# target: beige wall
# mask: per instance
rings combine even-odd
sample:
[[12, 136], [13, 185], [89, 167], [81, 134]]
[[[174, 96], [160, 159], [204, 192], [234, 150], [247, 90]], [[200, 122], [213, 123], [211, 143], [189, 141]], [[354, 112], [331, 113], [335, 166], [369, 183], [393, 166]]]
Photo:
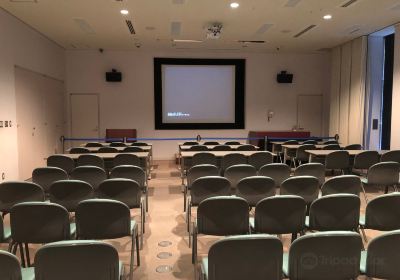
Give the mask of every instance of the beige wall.
[[391, 140], [391, 149], [400, 149], [400, 24], [396, 25], [395, 46], [394, 67], [393, 76], [394, 74], [393, 81], [393, 89], [392, 110], [392, 117]]

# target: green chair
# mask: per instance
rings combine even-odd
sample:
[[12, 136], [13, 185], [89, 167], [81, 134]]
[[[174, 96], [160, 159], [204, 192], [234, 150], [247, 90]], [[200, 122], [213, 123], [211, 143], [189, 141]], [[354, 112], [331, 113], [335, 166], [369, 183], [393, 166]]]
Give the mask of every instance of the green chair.
[[34, 269], [32, 268], [21, 268], [19, 261], [16, 256], [8, 252], [0, 250], [0, 279], [9, 280], [33, 280], [35, 279], [34, 274]]
[[71, 158], [67, 156], [63, 155], [52, 155], [47, 158], [47, 166], [52, 167], [57, 167], [62, 169], [68, 174], [72, 173], [71, 172], [75, 167], [75, 161]]
[[338, 194], [343, 193], [353, 194], [359, 196], [360, 192], [362, 188], [361, 180], [358, 176], [354, 175], [342, 175], [334, 177], [333, 177], [329, 179], [322, 185], [321, 192], [322, 196], [334, 194]]
[[257, 172], [264, 165], [273, 163], [274, 157], [274, 156], [271, 152], [265, 151], [260, 151], [250, 155], [248, 158], [248, 164], [252, 165], [253, 166], [257, 169]]
[[8, 243], [10, 239], [11, 235], [11, 229], [9, 227], [5, 227], [4, 224], [2, 216], [0, 214], [0, 243]]
[[93, 154], [83, 154], [79, 156], [77, 160], [77, 166], [96, 166], [103, 169], [105, 168], [105, 164], [103, 158]]
[[318, 178], [311, 176], [297, 176], [286, 179], [281, 185], [280, 192], [281, 195], [294, 195], [301, 196], [306, 202], [309, 206], [314, 200], [318, 198], [319, 192], [319, 182]]
[[61, 180], [55, 182], [50, 186], [50, 190], [49, 195], [50, 202], [55, 203], [61, 205], [66, 208], [70, 212], [75, 212], [78, 205], [81, 201], [89, 199], [94, 198], [94, 191], [92, 187], [89, 183], [83, 181], [77, 180]]
[[290, 173], [291, 171], [289, 166], [284, 163], [270, 163], [272, 164], [267, 164], [263, 166], [259, 169], [258, 174], [260, 176], [264, 176], [272, 178], [275, 182], [276, 186], [277, 187], [281, 186], [282, 182], [284, 181], [290, 177]]
[[49, 192], [50, 187], [53, 182], [60, 180], [64, 180], [68, 179], [68, 175], [63, 169], [55, 167], [41, 167], [33, 170], [32, 175], [32, 182], [37, 184], [42, 187], [42, 188], [46, 194]]
[[71, 173], [71, 179], [84, 181], [88, 183], [92, 186], [94, 190], [96, 190], [99, 184], [106, 179], [107, 179], [107, 175], [104, 169], [94, 166], [79, 166], [81, 167], [76, 167]]
[[238, 181], [236, 188], [236, 195], [245, 199], [248, 203], [250, 207], [255, 207], [259, 201], [263, 200], [262, 199], [276, 195], [276, 191], [275, 182], [272, 178], [263, 176], [249, 176]]
[[237, 183], [242, 179], [248, 177], [257, 175], [257, 171], [256, 168], [251, 165], [247, 164], [240, 164], [236, 165], [233, 165], [227, 168], [224, 173], [224, 177], [225, 177], [229, 180], [231, 184], [231, 188], [235, 190], [233, 191], [236, 192]]
[[323, 164], [319, 163], [307, 163], [301, 165], [296, 168], [294, 172], [294, 176], [313, 176], [317, 178], [319, 182], [320, 186], [322, 186], [325, 181], [325, 167]]

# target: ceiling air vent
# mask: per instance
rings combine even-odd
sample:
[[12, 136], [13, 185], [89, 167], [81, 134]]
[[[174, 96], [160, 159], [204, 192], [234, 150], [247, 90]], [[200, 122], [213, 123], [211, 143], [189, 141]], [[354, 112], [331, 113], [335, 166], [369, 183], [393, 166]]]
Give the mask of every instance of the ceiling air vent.
[[309, 26], [297, 34], [293, 36], [295, 37], [293, 38], [297, 38], [303, 35], [312, 29], [316, 27], [316, 25], [311, 25]]
[[132, 35], [136, 34], [135, 30], [131, 21], [132, 20], [126, 20], [126, 23], [131, 34], [134, 34]]
[[357, 0], [351, 0], [349, 1], [348, 1], [341, 5], [341, 7], [346, 8], [352, 5], [357, 2], [359, 1]]

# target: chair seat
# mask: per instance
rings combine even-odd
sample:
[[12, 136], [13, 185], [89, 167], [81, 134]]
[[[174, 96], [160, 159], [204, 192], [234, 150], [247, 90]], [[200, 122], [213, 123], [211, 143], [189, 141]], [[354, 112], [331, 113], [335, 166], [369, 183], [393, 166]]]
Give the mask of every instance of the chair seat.
[[255, 218], [254, 217], [250, 217], [249, 220], [249, 224], [252, 230], [253, 229], [255, 228]]
[[76, 224], [74, 223], [70, 223], [70, 237], [71, 239], [75, 239], [76, 233]]
[[360, 215], [359, 222], [359, 223], [361, 226], [365, 226], [365, 215]]
[[31, 267], [27, 268], [22, 268], [21, 271], [22, 280], [34, 280], [35, 278], [35, 276], [34, 267]]
[[287, 278], [289, 275], [289, 254], [288, 252], [284, 252], [283, 254], [282, 271]]
[[4, 227], [3, 231], [4, 237], [4, 241], [6, 241], [10, 239], [11, 237], [11, 228], [9, 227]]
[[204, 278], [204, 279], [208, 279], [208, 257], [203, 257], [201, 262], [202, 270], [203, 272], [205, 277]]
[[305, 218], [305, 227], [309, 228], [310, 222], [310, 218], [311, 217], [307, 216]]
[[363, 184], [368, 184], [368, 179], [366, 177], [362, 177], [360, 178], [362, 183]]
[[361, 253], [360, 266], [360, 270], [361, 274], [365, 274], [366, 272], [366, 267], [367, 267], [366, 263], [367, 255], [367, 251], [362, 251]]

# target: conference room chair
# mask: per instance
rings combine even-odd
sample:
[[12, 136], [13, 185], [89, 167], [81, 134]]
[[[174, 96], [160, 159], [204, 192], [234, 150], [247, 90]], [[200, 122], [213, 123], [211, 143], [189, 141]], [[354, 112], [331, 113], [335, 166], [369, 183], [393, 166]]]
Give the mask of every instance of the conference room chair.
[[19, 181], [8, 181], [0, 184], [0, 211], [3, 217], [10, 212], [11, 208], [16, 204], [24, 202], [34, 202], [32, 201], [43, 202], [45, 199], [45, 195], [43, 190], [40, 186], [36, 184], [31, 182]]
[[229, 167], [233, 165], [242, 164], [247, 164], [247, 159], [245, 155], [238, 153], [233, 152], [225, 155], [221, 158], [221, 173], [224, 174], [225, 170]]
[[184, 210], [186, 213], [187, 201], [187, 195], [190, 190], [192, 185], [195, 180], [201, 177], [210, 176], [218, 176], [219, 174], [219, 170], [215, 165], [209, 164], [201, 164], [199, 165], [195, 165], [188, 170], [187, 175], [187, 182], [185, 186], [184, 187]]
[[201, 259], [200, 279], [209, 280], [241, 280], [245, 279], [258, 280], [278, 280], [282, 279], [282, 270], [283, 248], [281, 241], [277, 237], [262, 234], [258, 235], [246, 235], [223, 238], [212, 245], [208, 253], [208, 256]]
[[133, 180], [137, 182], [140, 186], [142, 190], [145, 195], [145, 203], [146, 213], [148, 210], [148, 188], [146, 174], [144, 170], [141, 167], [128, 165], [120, 165], [122, 166], [117, 166], [111, 169], [110, 174], [110, 179], [120, 179], [120, 178]]
[[127, 205], [131, 209], [140, 209], [140, 219], [141, 235], [140, 239], [142, 248], [143, 244], [143, 235], [145, 232], [145, 214], [144, 201], [142, 197], [142, 190], [140, 186], [136, 181], [128, 179], [109, 179], [102, 182], [99, 186], [96, 193], [98, 198], [116, 200], [121, 202]]
[[240, 142], [236, 141], [229, 141], [224, 143], [226, 145], [242, 145]]
[[311, 203], [309, 214], [306, 220], [306, 226], [309, 230], [316, 231], [358, 231], [360, 212], [360, 199], [358, 196], [351, 194], [334, 194], [330, 195], [324, 196]]
[[262, 199], [276, 195], [276, 188], [274, 180], [272, 178], [263, 176], [250, 176], [239, 180], [236, 186], [236, 196], [244, 198], [248, 203], [250, 207], [255, 207], [259, 201], [263, 200]]
[[50, 187], [49, 196], [50, 202], [55, 203], [61, 205], [66, 208], [70, 212], [75, 212], [78, 205], [81, 201], [89, 199], [94, 198], [94, 191], [91, 185], [85, 181], [75, 180], [61, 180], [53, 183]]
[[75, 225], [69, 223], [69, 212], [62, 206], [57, 204], [46, 202], [25, 202], [14, 205], [11, 209], [10, 215], [11, 235], [12, 242], [10, 243], [9, 250], [15, 255], [18, 247], [19, 247], [22, 267], [31, 266], [29, 252], [28, 244], [43, 244], [58, 241], [73, 239], [75, 235]]
[[396, 230], [380, 235], [371, 240], [366, 251], [361, 251], [361, 263], [360, 268], [361, 274], [363, 274], [370, 278], [379, 279], [398, 279], [400, 274], [400, 270], [399, 259], [398, 255], [400, 251], [400, 231]]
[[299, 166], [304, 163], [309, 161], [309, 154], [304, 151], [309, 150], [315, 150], [316, 148], [314, 144], [303, 144], [296, 149], [296, 153], [295, 156], [291, 157], [292, 162], [295, 168]]
[[211, 153], [207, 152], [199, 152], [201, 153], [196, 153], [192, 158], [192, 162], [191, 160], [192, 166], [194, 166], [204, 164], [208, 164], [217, 166], [217, 159], [215, 155]]
[[106, 179], [107, 179], [107, 175], [104, 169], [94, 166], [79, 166], [81, 167], [76, 167], [72, 172], [70, 176], [71, 179], [84, 181], [88, 183], [92, 186], [94, 190], [96, 190], [99, 184]]
[[333, 140], [329, 140], [325, 141], [321, 144], [324, 145], [339, 144], [338, 141], [334, 140]]
[[33, 268], [21, 268], [20, 262], [19, 261], [16, 256], [8, 252], [0, 250], [0, 279], [9, 280], [33, 280], [35, 279], [34, 275], [34, 271]]
[[[282, 145], [296, 145], [300, 143], [296, 140], [286, 140], [288, 141], [284, 141], [281, 145], [279, 145], [276, 149], [277, 154], [280, 159], [280, 162], [283, 163], [283, 154], [284, 156]], [[291, 155], [295, 156], [295, 151], [294, 153], [292, 150]]]
[[[398, 183], [399, 185], [399, 180], [400, 164], [396, 162], [381, 162], [376, 164], [375, 164], [369, 168], [366, 178], [361, 178], [363, 189], [364, 190], [369, 186], [376, 186], [385, 188], [385, 194], [389, 192], [389, 187], [393, 187], [396, 192]], [[365, 198], [368, 202], [366, 193], [364, 192]]]
[[122, 142], [113, 142], [108, 146], [113, 147], [125, 147], [128, 145]]
[[4, 226], [4, 223], [2, 215], [0, 215], [0, 243], [8, 243], [10, 239], [11, 235], [11, 231], [10, 227]]
[[357, 279], [360, 273], [359, 269], [360, 263], [360, 254], [362, 247], [361, 237], [357, 233], [344, 231], [332, 231], [330, 232], [321, 232], [309, 234], [300, 237], [292, 243], [288, 253], [284, 253], [283, 264], [283, 271], [286, 277], [290, 279], [322, 279], [326, 280], [349, 279]]
[[342, 174], [342, 175], [349, 170], [350, 161], [350, 157], [348, 151], [333, 151], [326, 156], [325, 161], [325, 168], [328, 170], [332, 170], [333, 173], [336, 170], [340, 170]]
[[111, 245], [104, 242], [89, 240], [75, 240], [73, 241], [62, 241], [47, 244], [39, 248], [35, 256], [35, 279], [80, 280], [87, 280], [91, 279], [102, 280], [123, 280], [124, 268], [122, 262], [119, 261], [118, 251]]
[[85, 146], [86, 147], [103, 147], [103, 144], [98, 142], [88, 142], [90, 143], [86, 143]]
[[195, 141], [187, 141], [183, 143], [182, 146], [190, 146], [199, 145], [199, 143]]
[[109, 146], [111, 147], [103, 147], [99, 148], [98, 153], [116, 153], [120, 152], [114, 147]]
[[354, 175], [341, 175], [339, 176], [333, 177], [329, 179], [322, 185], [321, 190], [321, 195], [324, 196], [334, 194], [353, 194], [359, 196], [361, 191], [362, 187], [361, 179], [358, 176]]
[[255, 151], [257, 150], [255, 146], [251, 145], [249, 145], [245, 144], [247, 145], [239, 145], [241, 146], [237, 147], [237, 151]]
[[325, 180], [325, 167], [323, 164], [319, 163], [307, 163], [299, 166], [294, 170], [294, 176], [312, 176], [317, 178], [319, 182], [320, 187], [324, 184]]
[[351, 144], [346, 146], [342, 149], [345, 150], [362, 150], [362, 145], [360, 144]]
[[120, 201], [105, 199], [92, 199], [90, 200], [82, 201], [78, 206], [76, 213], [76, 221], [77, 239], [92, 239], [96, 240], [115, 239], [125, 237], [131, 237], [130, 277], [130, 279], [133, 279], [134, 252], [136, 246], [137, 266], [140, 266], [139, 237], [138, 230], [138, 226], [135, 220], [131, 218], [130, 210], [128, 206]]
[[63, 169], [55, 167], [42, 167], [38, 168], [35, 168], [32, 173], [32, 181], [42, 187], [42, 188], [46, 194], [49, 192], [50, 185], [54, 182], [60, 180], [64, 180], [68, 179], [68, 175]]
[[190, 147], [189, 150], [190, 151], [209, 151], [208, 147], [204, 145], [194, 145]]
[[400, 150], [391, 150], [393, 151], [388, 151], [382, 154], [381, 157], [380, 161], [382, 162], [386, 162], [390, 161], [400, 163]]
[[275, 182], [276, 186], [277, 187], [281, 186], [282, 182], [291, 176], [290, 175], [291, 170], [289, 166], [287, 164], [283, 163], [271, 163], [273, 164], [268, 164], [261, 167], [258, 173], [258, 175], [272, 178]]
[[380, 156], [378, 152], [376, 151], [362, 151], [362, 152], [356, 155], [355, 154], [353, 165], [353, 172], [356, 174], [361, 175], [365, 175], [370, 167], [374, 165], [375, 164], [380, 162]]
[[93, 154], [82, 154], [84, 155], [80, 155], [77, 160], [77, 166], [96, 166], [103, 169], [105, 168], [105, 164], [103, 158]]
[[70, 174], [75, 167], [75, 161], [71, 158], [67, 156], [63, 155], [52, 155], [47, 158], [47, 166], [52, 167], [57, 167], [62, 169], [68, 174]]
[[129, 153], [142, 152], [145, 151], [139, 146], [131, 146], [124, 148], [125, 149], [121, 152], [125, 153]]
[[309, 144], [313, 145], [317, 145], [318, 143], [318, 141], [314, 140], [307, 140], [303, 142], [303, 145]]
[[266, 198], [262, 200], [256, 205], [254, 218], [250, 218], [250, 224], [253, 232], [258, 233], [275, 234], [273, 235], [292, 234], [292, 243], [297, 237], [300, 234], [305, 230], [306, 206], [306, 202], [302, 197], [291, 195], [284, 195], [282, 196], [275, 196]]
[[274, 157], [274, 156], [271, 152], [265, 151], [262, 151], [254, 153], [248, 157], [248, 164], [252, 165], [253, 166], [258, 170], [263, 166], [267, 164], [273, 163]]
[[257, 175], [257, 170], [252, 165], [244, 164], [237, 164], [239, 165], [234, 165], [227, 168], [224, 173], [224, 177], [225, 177], [229, 180], [231, 184], [231, 188], [233, 189], [233, 193], [237, 192], [236, 191], [236, 186], [239, 181], [244, 178]]
[[81, 154], [90, 153], [90, 150], [83, 147], [74, 147], [70, 149], [69, 152], [71, 154]]
[[[190, 196], [188, 197], [186, 215], [187, 227], [190, 237], [191, 233], [190, 228], [191, 224], [192, 214], [192, 207], [197, 207], [204, 200], [208, 198], [219, 196], [229, 196], [231, 193], [231, 184], [229, 180], [223, 177], [217, 176], [203, 176], [205, 177], [200, 177], [191, 182], [190, 192]], [[190, 246], [190, 240], [189, 243]]]
[[140, 158], [136, 155], [132, 154], [126, 154], [122, 153], [117, 155], [116, 155], [113, 160], [113, 166], [128, 165], [139, 166], [139, 167], [141, 166], [141, 162]]
[[400, 230], [400, 193], [392, 193], [379, 196], [369, 201], [366, 207], [365, 215], [360, 215], [360, 220], [359, 222], [365, 241], [367, 241], [367, 238], [365, 234], [365, 229], [369, 229], [381, 231], [387, 231]]
[[249, 233], [249, 205], [243, 198], [227, 196], [221, 196], [215, 197], [208, 198], [199, 203], [197, 214], [197, 219], [193, 222], [192, 259], [193, 264], [197, 263], [197, 249], [198, 235], [200, 234], [216, 236], [226, 236], [243, 235]]
[[214, 151], [230, 151], [233, 149], [230, 146], [226, 145], [217, 145], [211, 149]]
[[330, 144], [326, 145], [321, 149], [324, 150], [341, 150], [341, 148], [339, 144], [335, 143], [336, 144]]
[[149, 146], [149, 144], [144, 142], [134, 142], [129, 145], [133, 146]]
[[216, 141], [207, 141], [202, 144], [207, 146], [210, 145], [214, 146], [215, 145], [220, 145], [220, 143]]
[[282, 183], [280, 189], [280, 195], [294, 195], [301, 196], [306, 202], [308, 206], [315, 200], [318, 198], [319, 192], [319, 183], [318, 178], [311, 176], [297, 176], [286, 179]]

